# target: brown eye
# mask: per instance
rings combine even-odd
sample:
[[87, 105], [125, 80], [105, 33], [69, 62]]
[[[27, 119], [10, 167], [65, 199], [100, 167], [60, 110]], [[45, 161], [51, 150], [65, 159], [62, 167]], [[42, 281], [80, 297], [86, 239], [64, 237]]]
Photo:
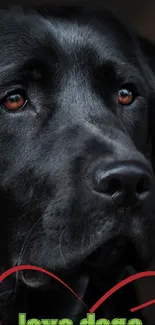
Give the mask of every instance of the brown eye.
[[24, 94], [17, 93], [13, 93], [15, 94], [12, 94], [6, 97], [5, 98], [2, 102], [2, 106], [6, 109], [11, 111], [20, 109], [21, 108], [25, 105], [27, 101], [26, 96], [22, 95]]
[[124, 88], [123, 90], [123, 88], [119, 90], [118, 96], [118, 100], [119, 104], [124, 105], [130, 105], [133, 101], [133, 97], [134, 97], [132, 92], [127, 89]]

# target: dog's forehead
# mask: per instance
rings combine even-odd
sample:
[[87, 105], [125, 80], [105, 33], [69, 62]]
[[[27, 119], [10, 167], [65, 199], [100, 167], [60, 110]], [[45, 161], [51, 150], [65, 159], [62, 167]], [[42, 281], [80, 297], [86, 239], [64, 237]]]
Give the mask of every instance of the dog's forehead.
[[91, 22], [87, 21], [83, 22], [76, 20], [69, 20], [71, 21], [62, 20], [50, 19], [52, 20], [48, 21], [49, 31], [50, 32], [55, 36], [57, 40], [60, 44], [65, 46], [66, 45], [74, 47], [74, 48], [78, 46], [79, 47], [85, 45], [85, 46], [90, 45], [95, 46], [96, 44], [101, 47], [106, 39], [110, 44], [110, 39], [108, 39], [107, 34], [100, 30], [96, 27], [91, 24]]
[[46, 29], [46, 36], [48, 33], [48, 40], [51, 35], [51, 40], [54, 39], [57, 43], [64, 51], [67, 50], [73, 51], [86, 48], [93, 49], [99, 55], [104, 55], [105, 50], [107, 55], [108, 54], [112, 53], [112, 57], [115, 50], [115, 54], [123, 53], [122, 43], [124, 40], [124, 35], [128, 35], [127, 39], [129, 43], [129, 52], [132, 51], [131, 46], [133, 42], [132, 36], [128, 34], [128, 32], [123, 25], [124, 31], [120, 30], [120, 25], [118, 29], [117, 23], [110, 24], [109, 21], [103, 19], [103, 20], [94, 19], [90, 19], [89, 16], [82, 19], [78, 16], [71, 19], [67, 19], [63, 16], [58, 18], [52, 17], [43, 21], [42, 22], [42, 27], [45, 32]]
[[[5, 80], [7, 74], [13, 78], [13, 71], [21, 71], [27, 62], [36, 60], [46, 65], [50, 69], [57, 62], [59, 67], [64, 71], [73, 64], [73, 67], [76, 66], [76, 71], [82, 67], [85, 72], [92, 66], [97, 69], [103, 66], [107, 61], [116, 67], [121, 67], [125, 69], [129, 62], [137, 62], [138, 58], [136, 56], [132, 38], [126, 29], [122, 30], [118, 24], [105, 19], [101, 20], [77, 17], [68, 19], [63, 15], [56, 17], [54, 15], [49, 17], [44, 17], [38, 13], [33, 15], [28, 13], [17, 15], [10, 13], [7, 15], [0, 16], [0, 40], [1, 44], [0, 51], [0, 61], [1, 83], [3, 83], [3, 75]], [[124, 42], [124, 35], [128, 37], [128, 42]]]
[[10, 14], [7, 18], [3, 18], [0, 23], [0, 39], [1, 45], [0, 56], [3, 57], [3, 49], [7, 51], [7, 55], [9, 55], [9, 48], [11, 52], [11, 56], [22, 56], [29, 53], [32, 53], [34, 49], [45, 46], [49, 48], [54, 45], [62, 49], [62, 53], [66, 51], [71, 53], [82, 48], [87, 48], [91, 49], [99, 55], [104, 56], [104, 52], [107, 56], [115, 50], [115, 55], [122, 53], [121, 39], [121, 35], [112, 28], [107, 27], [106, 21], [99, 24], [94, 24], [88, 19], [67, 19], [63, 16], [58, 18], [55, 17], [45, 18], [41, 16], [21, 15], [19, 18]]

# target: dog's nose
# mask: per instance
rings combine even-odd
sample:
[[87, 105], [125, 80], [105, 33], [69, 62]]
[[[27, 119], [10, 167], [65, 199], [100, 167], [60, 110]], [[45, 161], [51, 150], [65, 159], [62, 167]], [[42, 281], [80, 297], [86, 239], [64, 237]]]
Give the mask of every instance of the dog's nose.
[[151, 174], [146, 166], [141, 163], [121, 162], [123, 163], [116, 164], [111, 167], [104, 172], [101, 171], [97, 173], [96, 184], [97, 185], [95, 189], [96, 191], [108, 196], [108, 198], [112, 199], [113, 203], [120, 207], [128, 207], [135, 206], [145, 201], [149, 196], [151, 192], [152, 188], [152, 179]]

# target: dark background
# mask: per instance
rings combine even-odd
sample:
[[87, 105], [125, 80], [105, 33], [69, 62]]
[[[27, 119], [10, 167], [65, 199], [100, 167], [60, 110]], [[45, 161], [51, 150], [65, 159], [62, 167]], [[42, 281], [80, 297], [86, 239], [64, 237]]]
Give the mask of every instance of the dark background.
[[36, 4], [49, 3], [59, 5], [74, 5], [72, 4], [79, 5], [86, 5], [94, 7], [106, 7], [112, 10], [117, 14], [123, 16], [124, 19], [129, 21], [141, 34], [155, 41], [155, 0], [1, 0], [1, 7], [4, 7], [7, 3], [12, 4]]

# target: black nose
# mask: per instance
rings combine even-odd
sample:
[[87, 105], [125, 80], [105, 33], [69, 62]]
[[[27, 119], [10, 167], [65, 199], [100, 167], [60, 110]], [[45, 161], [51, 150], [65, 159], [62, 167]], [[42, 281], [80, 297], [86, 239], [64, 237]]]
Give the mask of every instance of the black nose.
[[112, 199], [113, 203], [114, 203], [119, 207], [128, 207], [135, 206], [145, 201], [149, 196], [151, 192], [152, 188], [152, 179], [151, 174], [147, 167], [141, 163], [137, 162], [131, 163], [133, 162], [124, 162], [117, 164], [113, 165], [104, 172], [100, 170], [97, 174], [96, 181], [96, 186], [95, 190], [107, 196]]

